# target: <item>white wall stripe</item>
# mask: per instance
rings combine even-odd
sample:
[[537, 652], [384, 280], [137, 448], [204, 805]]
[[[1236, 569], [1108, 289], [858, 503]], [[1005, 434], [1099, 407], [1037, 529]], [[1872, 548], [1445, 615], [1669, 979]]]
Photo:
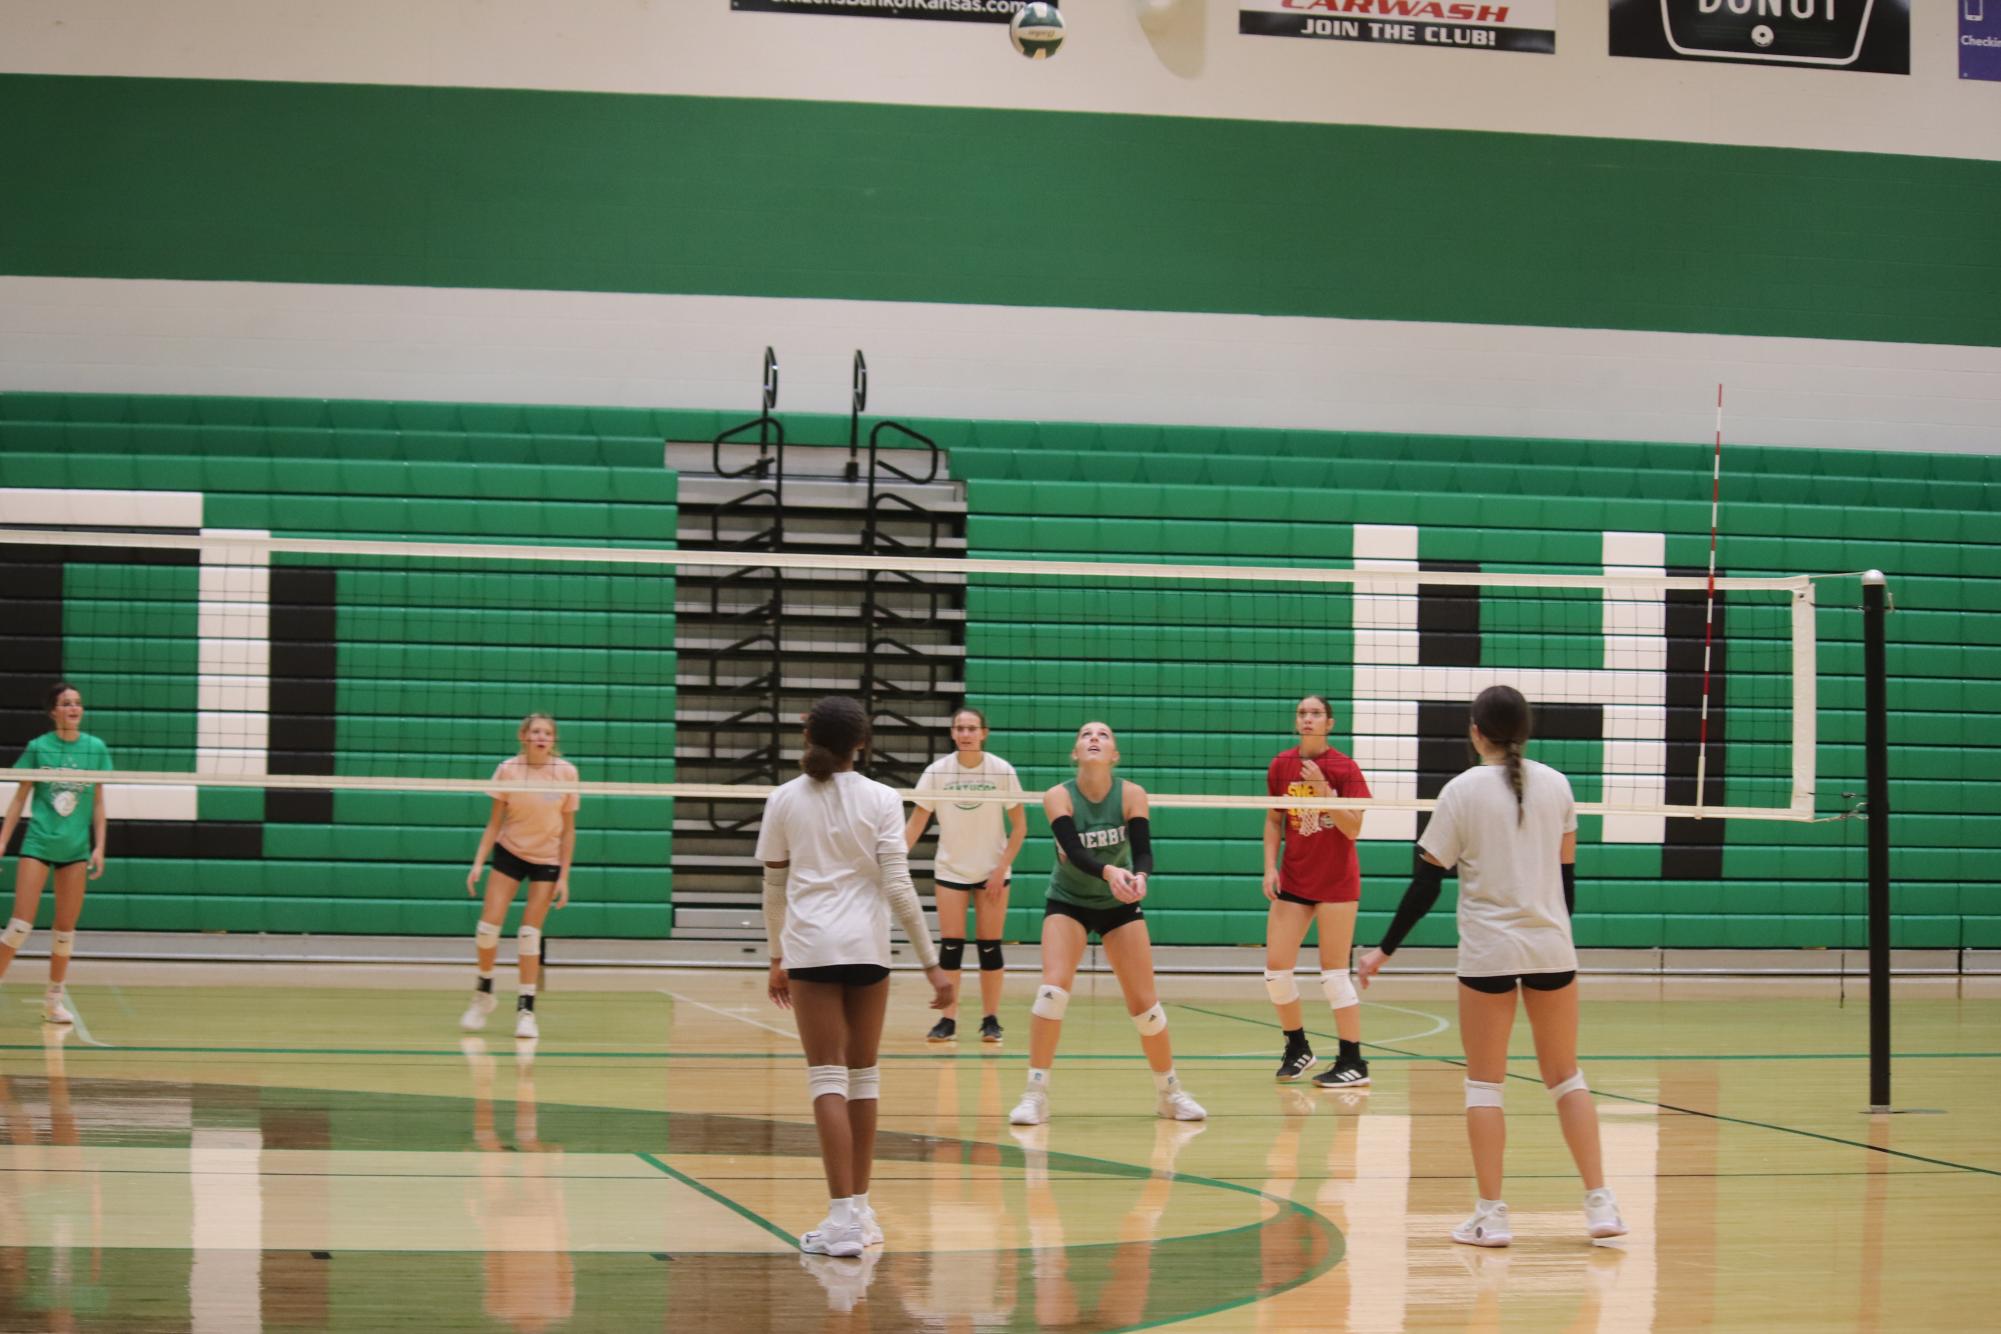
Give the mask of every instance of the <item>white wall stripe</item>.
[[[1648, 806], [1666, 803], [1666, 710], [1626, 706], [1619, 715], [1619, 739], [1612, 739], [1612, 719], [1606, 718], [1604, 801]], [[1606, 636], [1605, 664], [1608, 669], [1642, 668], [1661, 672], [1664, 685], [1666, 664], [1665, 593], [1611, 588], [1603, 598], [1603, 626]], [[1607, 574], [1665, 575], [1665, 535], [1661, 533], [1605, 532], [1601, 553]], [[1665, 838], [1665, 817], [1646, 815], [1608, 815], [1603, 818], [1603, 843], [1660, 844]]]
[[201, 493], [160, 491], [36, 488], [0, 488], [0, 526], [72, 526], [96, 529], [153, 528], [198, 528], [201, 522]]
[[[204, 547], [200, 572], [197, 772], [213, 774], [264, 774], [268, 768], [270, 575], [268, 551], [242, 547], [220, 549]], [[203, 537], [270, 536], [267, 530], [203, 529]]]
[[[750, 409], [761, 349], [774, 344], [786, 368], [781, 410], [847, 413], [852, 351], [866, 349], [872, 372], [872, 408], [891, 416], [1168, 423], [1474, 435], [1707, 442], [1717, 379], [1730, 378], [1734, 435], [1749, 444], [1990, 453], [2001, 438], [2001, 349], [1598, 330], [918, 303], [346, 286], [0, 277], [0, 390], [298, 396]], [[1706, 493], [1705, 479], [1690, 477], [1690, 498]], [[951, 26], [873, 22], [879, 28]]]

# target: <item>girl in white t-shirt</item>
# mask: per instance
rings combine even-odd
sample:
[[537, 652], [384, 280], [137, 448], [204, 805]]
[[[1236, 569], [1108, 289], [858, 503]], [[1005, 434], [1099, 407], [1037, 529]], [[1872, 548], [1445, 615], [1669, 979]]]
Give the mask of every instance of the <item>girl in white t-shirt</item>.
[[955, 752], [933, 762], [919, 779], [914, 807], [904, 831], [906, 848], [913, 849], [936, 811], [938, 832], [933, 871], [939, 930], [939, 963], [953, 979], [954, 999], [927, 1035], [928, 1042], [948, 1042], [956, 1039], [957, 998], [964, 951], [968, 903], [974, 904], [982, 1006], [981, 1041], [998, 1045], [1004, 1038], [997, 1014], [1005, 979], [1002, 943], [1012, 865], [1025, 839], [1027, 820], [1023, 803], [1002, 804], [954, 801], [956, 793], [1020, 794], [1017, 773], [1008, 762], [983, 750], [990, 731], [983, 712], [974, 707], [962, 707], [952, 717], [951, 732]]
[[908, 870], [901, 800], [894, 790], [853, 771], [854, 757], [868, 745], [870, 728], [859, 703], [847, 697], [825, 697], [814, 705], [805, 722], [804, 775], [777, 788], [766, 801], [755, 855], [763, 863], [764, 911], [770, 947], [769, 996], [779, 1007], [793, 1009], [808, 1068], [808, 1085], [830, 1198], [826, 1220], [801, 1238], [801, 1249], [810, 1254], [856, 1257], [883, 1237], [868, 1200], [879, 1099], [878, 1051], [888, 996], [889, 924], [893, 913], [934, 988], [933, 1009], [950, 1002], [951, 982], [940, 966]]
[[1504, 1144], [1503, 1085], [1518, 988], [1529, 1017], [1540, 1070], [1584, 1186], [1587, 1231], [1594, 1240], [1626, 1233], [1604, 1173], [1595, 1106], [1577, 1063], [1578, 993], [1571, 928], [1577, 819], [1569, 781], [1561, 773], [1521, 755], [1531, 732], [1531, 709], [1519, 691], [1493, 685], [1474, 700], [1469, 737], [1482, 763], [1449, 781], [1419, 842], [1417, 869], [1382, 943], [1363, 957], [1356, 971], [1365, 988], [1438, 897], [1445, 871], [1458, 868], [1458, 1009], [1466, 1060], [1466, 1124], [1481, 1197], [1472, 1216], [1452, 1231], [1454, 1241], [1493, 1248], [1511, 1243], [1511, 1229], [1501, 1193]]
[[[492, 806], [466, 884], [469, 897], [478, 895], [480, 878], [491, 854], [492, 867], [475, 936], [478, 972], [475, 994], [461, 1021], [466, 1031], [483, 1029], [496, 1004], [493, 985], [502, 924], [521, 883], [528, 882], [529, 892], [518, 933], [519, 991], [515, 1037], [533, 1039], [539, 1035], [535, 1007], [540, 972], [542, 927], [550, 909], [567, 906], [579, 794], [494, 788]], [[557, 753], [557, 724], [550, 715], [538, 713], [524, 717], [517, 731], [521, 752], [497, 766], [492, 780], [496, 785], [528, 782], [574, 784], [580, 780], [576, 767]]]

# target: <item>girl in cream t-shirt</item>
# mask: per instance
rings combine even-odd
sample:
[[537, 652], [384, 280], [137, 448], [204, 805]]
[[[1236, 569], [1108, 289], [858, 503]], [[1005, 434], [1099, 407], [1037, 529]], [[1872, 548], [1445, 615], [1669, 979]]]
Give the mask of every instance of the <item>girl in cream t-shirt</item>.
[[567, 905], [579, 796], [574, 792], [520, 790], [515, 784], [531, 783], [574, 785], [580, 780], [576, 767], [556, 753], [557, 725], [552, 716], [537, 713], [523, 719], [516, 733], [522, 749], [495, 769], [491, 811], [466, 883], [468, 896], [476, 896], [490, 855], [492, 863], [475, 937], [478, 969], [475, 994], [461, 1021], [467, 1032], [482, 1029], [496, 1005], [493, 987], [501, 926], [522, 882], [530, 890], [518, 934], [519, 989], [515, 1037], [531, 1039], [540, 1036], [535, 1008], [539, 980], [542, 927], [550, 909]]
[[1501, 1192], [1505, 1127], [1503, 1109], [1508, 1047], [1518, 995], [1529, 1016], [1539, 1068], [1586, 1191], [1584, 1207], [1587, 1234], [1593, 1241], [1626, 1233], [1612, 1191], [1606, 1186], [1595, 1106], [1577, 1061], [1579, 1014], [1577, 959], [1571, 932], [1577, 821], [1573, 792], [1565, 775], [1522, 755], [1533, 725], [1529, 703], [1512, 687], [1497, 685], [1484, 690], [1473, 703], [1468, 736], [1481, 762], [1448, 782], [1424, 831], [1412, 880], [1380, 946], [1364, 955], [1356, 970], [1365, 987], [1437, 899], [1445, 872], [1456, 868], [1459, 877], [1457, 991], [1466, 1065], [1466, 1121], [1479, 1190], [1475, 1212], [1450, 1234], [1462, 1244], [1495, 1247], [1511, 1244], [1511, 1228]]

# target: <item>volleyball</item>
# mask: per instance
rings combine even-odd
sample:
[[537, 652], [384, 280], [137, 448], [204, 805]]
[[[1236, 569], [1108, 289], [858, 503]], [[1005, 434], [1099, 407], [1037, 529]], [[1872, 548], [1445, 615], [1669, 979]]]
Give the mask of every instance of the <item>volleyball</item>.
[[1038, 2], [1023, 4], [1010, 21], [1010, 38], [1016, 50], [1025, 57], [1039, 61], [1054, 55], [1061, 48], [1065, 35], [1064, 20], [1054, 4]]

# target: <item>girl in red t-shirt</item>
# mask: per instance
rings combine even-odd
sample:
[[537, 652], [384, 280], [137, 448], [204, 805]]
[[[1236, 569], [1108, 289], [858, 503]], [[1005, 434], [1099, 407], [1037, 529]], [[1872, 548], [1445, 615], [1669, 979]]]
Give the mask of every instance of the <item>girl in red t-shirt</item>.
[[[1333, 1013], [1340, 1045], [1336, 1061], [1312, 1080], [1323, 1089], [1369, 1085], [1368, 1063], [1360, 1055], [1359, 997], [1350, 975], [1350, 958], [1361, 880], [1355, 845], [1364, 818], [1361, 810], [1269, 809], [1263, 831], [1264, 862], [1263, 893], [1268, 902], [1265, 983], [1287, 1039], [1276, 1077], [1281, 1082], [1296, 1082], [1312, 1067], [1314, 1056], [1306, 1037], [1294, 970], [1306, 931], [1318, 921], [1322, 988]], [[1329, 746], [1332, 709], [1325, 696], [1309, 695], [1300, 700], [1294, 715], [1299, 745], [1276, 755], [1267, 770], [1269, 796], [1369, 797], [1364, 775], [1351, 758]]]

